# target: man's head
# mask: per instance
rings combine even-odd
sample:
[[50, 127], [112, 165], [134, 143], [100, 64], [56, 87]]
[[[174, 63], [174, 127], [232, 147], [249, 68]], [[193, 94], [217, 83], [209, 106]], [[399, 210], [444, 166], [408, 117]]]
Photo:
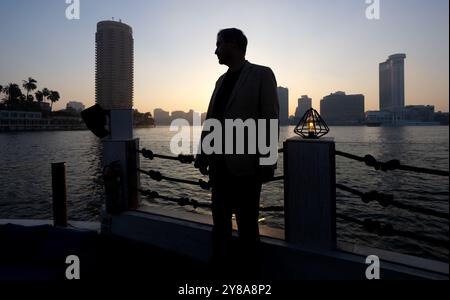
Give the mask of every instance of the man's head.
[[220, 63], [229, 66], [230, 63], [239, 59], [244, 59], [245, 57], [248, 42], [246, 37], [241, 30], [234, 28], [220, 30], [217, 36], [216, 50], [215, 53], [218, 57]]

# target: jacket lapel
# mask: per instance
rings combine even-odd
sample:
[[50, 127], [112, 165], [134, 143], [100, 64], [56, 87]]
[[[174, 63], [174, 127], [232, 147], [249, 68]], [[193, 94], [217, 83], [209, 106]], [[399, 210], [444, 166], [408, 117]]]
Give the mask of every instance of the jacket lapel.
[[[250, 69], [251, 69], [252, 65], [250, 62], [246, 61], [244, 67], [240, 76], [233, 90], [229, 100], [225, 109], [225, 113], [228, 110], [237, 93], [237, 92], [247, 77]], [[217, 92], [219, 91], [222, 85], [225, 74], [223, 74], [214, 91], [211, 99], [209, 108], [208, 109], [207, 118], [210, 118], [213, 111], [216, 99]]]
[[245, 81], [245, 80], [247, 77], [252, 66], [252, 65], [250, 62], [246, 61], [244, 67], [234, 88], [230, 96], [230, 98], [225, 109], [225, 113], [228, 110], [234, 100], [235, 100], [237, 92]]

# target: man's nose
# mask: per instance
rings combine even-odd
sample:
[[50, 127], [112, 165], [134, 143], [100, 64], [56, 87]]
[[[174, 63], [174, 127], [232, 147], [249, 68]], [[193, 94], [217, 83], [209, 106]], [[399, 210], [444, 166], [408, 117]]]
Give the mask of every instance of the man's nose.
[[216, 56], [218, 53], [218, 49], [217, 47], [214, 53]]

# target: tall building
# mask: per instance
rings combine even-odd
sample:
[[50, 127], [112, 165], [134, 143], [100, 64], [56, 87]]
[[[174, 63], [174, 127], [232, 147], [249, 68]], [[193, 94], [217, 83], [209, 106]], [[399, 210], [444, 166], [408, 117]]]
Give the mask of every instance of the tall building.
[[404, 117], [405, 97], [404, 60], [407, 56], [404, 54], [395, 54], [390, 56], [386, 62], [380, 63], [379, 68], [379, 91], [380, 111], [388, 111], [392, 113], [393, 118], [393, 122], [402, 120]]
[[306, 112], [307, 111], [312, 108], [312, 99], [307, 96], [308, 95], [303, 95], [302, 97], [298, 99], [298, 105], [296, 110], [295, 117], [296, 119], [300, 120]]
[[365, 112], [364, 95], [359, 94], [357, 95], [346, 95], [345, 92], [336, 92], [325, 97], [321, 100], [320, 105], [320, 113], [323, 118], [327, 124], [332, 125], [355, 125], [362, 124], [365, 119]]
[[288, 88], [280, 87], [278, 87], [277, 92], [278, 90], [279, 108], [280, 108], [279, 117], [280, 126], [285, 126], [289, 125], [289, 93]]
[[71, 101], [67, 103], [66, 108], [67, 109], [72, 109], [78, 112], [80, 112], [84, 110], [85, 109], [85, 105], [83, 103], [75, 101]]
[[103, 109], [131, 109], [133, 105], [133, 64], [134, 64], [132, 27], [123, 23], [114, 21], [102, 21], [97, 24], [96, 41], [96, 103], [100, 105]]

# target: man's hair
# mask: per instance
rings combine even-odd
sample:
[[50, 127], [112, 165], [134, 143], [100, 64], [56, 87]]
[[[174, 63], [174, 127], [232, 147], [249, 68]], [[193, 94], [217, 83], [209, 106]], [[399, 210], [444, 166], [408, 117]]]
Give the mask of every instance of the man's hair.
[[248, 41], [246, 37], [242, 31], [238, 29], [234, 28], [226, 28], [228, 29], [223, 29], [219, 31], [218, 36], [222, 37], [223, 41], [229, 43], [235, 43], [241, 51], [242, 50], [245, 54], [247, 47]]

